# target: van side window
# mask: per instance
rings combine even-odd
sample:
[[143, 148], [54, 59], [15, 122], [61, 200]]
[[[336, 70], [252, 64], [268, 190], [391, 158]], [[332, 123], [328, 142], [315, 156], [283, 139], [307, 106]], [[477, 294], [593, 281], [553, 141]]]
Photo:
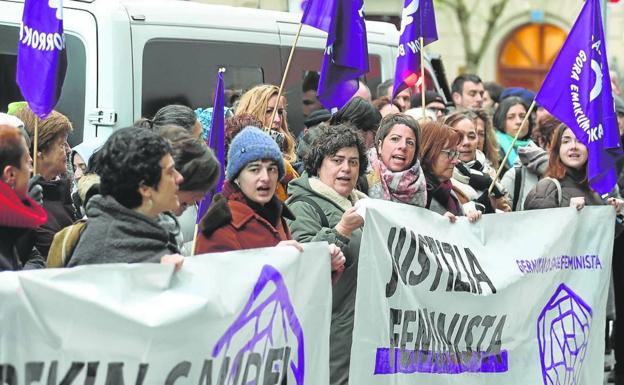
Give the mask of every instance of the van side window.
[[212, 106], [218, 68], [225, 67], [224, 79], [226, 91], [226, 105], [231, 105], [234, 99], [248, 89], [258, 84], [274, 82], [279, 85], [279, 52], [278, 47], [267, 45], [174, 39], [152, 39], [146, 43], [143, 51], [141, 115], [147, 117], [153, 116], [157, 110], [167, 104], [180, 103], [193, 108]]
[[[77, 37], [66, 32], [65, 34], [68, 66], [64, 83], [59, 101], [55, 109], [67, 116], [72, 123], [73, 129], [69, 137], [70, 146], [82, 142], [85, 111], [86, 65], [86, 52], [82, 41]], [[9, 103], [16, 101], [22, 101], [23, 97], [16, 83], [17, 45], [19, 34], [19, 27], [14, 26], [0, 25], [0, 111], [6, 111]]]

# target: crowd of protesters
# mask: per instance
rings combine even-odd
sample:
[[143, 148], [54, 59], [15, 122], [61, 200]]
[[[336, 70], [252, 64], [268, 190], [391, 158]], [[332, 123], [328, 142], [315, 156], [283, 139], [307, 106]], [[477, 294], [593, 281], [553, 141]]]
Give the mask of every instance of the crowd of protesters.
[[[624, 186], [624, 164], [619, 164], [619, 184], [607, 198], [592, 191], [587, 179], [587, 149], [575, 136], [573, 131], [542, 110], [540, 115], [526, 116], [535, 94], [523, 88], [503, 88], [494, 83], [483, 83], [477, 75], [460, 75], [452, 84], [452, 100], [447, 101], [433, 90], [422, 95], [407, 88], [393, 98], [391, 79], [379, 85], [373, 101], [370, 90], [362, 82], [356, 95], [334, 115], [323, 109], [310, 87], [304, 90], [305, 128], [297, 140], [287, 120], [286, 99], [274, 85], [257, 85], [242, 95], [226, 120], [225, 132], [227, 155], [223, 185], [218, 186], [220, 164], [206, 144], [210, 125], [202, 110], [179, 105], [163, 106], [154, 117], [140, 119], [134, 126], [116, 130], [110, 137], [88, 140], [70, 149], [67, 139], [73, 124], [58, 110], [41, 120], [24, 104], [14, 115], [0, 114], [0, 271], [110, 263], [155, 262], [182, 266], [184, 258], [206, 253], [265, 247], [294, 247], [302, 251], [302, 243], [328, 241], [333, 289], [330, 352], [331, 384], [347, 384], [357, 281], [358, 256], [364, 220], [357, 211], [358, 202], [364, 199], [381, 199], [428, 209], [455, 222], [460, 215], [475, 223], [484, 215], [499, 215], [504, 212], [570, 206], [579, 210], [588, 205], [611, 205], [619, 215], [624, 204], [619, 192]], [[196, 204], [217, 186], [220, 192], [195, 227]], [[615, 95], [620, 133], [624, 138], [624, 102]], [[36, 175], [31, 173], [36, 159]]]

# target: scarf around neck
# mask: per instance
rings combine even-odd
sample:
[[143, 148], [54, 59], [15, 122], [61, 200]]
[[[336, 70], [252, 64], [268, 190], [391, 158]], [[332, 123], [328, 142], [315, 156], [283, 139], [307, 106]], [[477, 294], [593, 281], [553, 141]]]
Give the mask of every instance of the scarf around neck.
[[338, 193], [331, 187], [322, 182], [318, 177], [309, 177], [308, 180], [310, 187], [314, 192], [335, 204], [343, 210], [346, 210], [354, 206], [357, 201], [366, 197], [366, 195], [355, 189], [352, 190], [348, 197], [344, 197]]
[[[517, 150], [530, 144], [533, 143], [531, 139], [527, 139], [523, 140], [518, 139], [515, 143], [508, 157], [507, 161], [507, 165], [510, 169], [514, 165], [517, 155]], [[503, 154], [510, 150], [511, 144], [513, 140], [513, 137], [507, 134], [497, 130], [496, 132], [496, 136], [501, 149], [503, 152]]]
[[453, 187], [451, 181], [440, 182], [433, 174], [425, 174], [427, 185], [427, 190], [428, 196], [426, 208], [430, 208], [431, 200], [434, 199], [440, 204], [446, 208], [446, 210], [455, 215], [462, 215], [461, 206], [459, 202], [451, 193]]
[[42, 207], [29, 197], [22, 200], [18, 197], [14, 190], [4, 181], [0, 181], [0, 226], [34, 229], [46, 223], [48, 218], [47, 212]]
[[390, 171], [379, 157], [375, 148], [371, 148], [367, 153], [371, 168], [371, 172], [368, 177], [369, 187], [368, 195], [372, 198], [381, 199], [423, 207], [425, 207], [427, 200], [427, 195], [426, 180], [420, 166], [420, 163], [417, 158], [413, 166], [403, 171], [396, 172]]

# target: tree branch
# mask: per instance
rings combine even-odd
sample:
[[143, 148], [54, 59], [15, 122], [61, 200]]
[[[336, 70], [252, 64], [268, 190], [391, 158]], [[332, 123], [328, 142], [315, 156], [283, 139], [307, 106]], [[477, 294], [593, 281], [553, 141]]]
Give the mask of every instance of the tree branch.
[[486, 22], [486, 30], [485, 34], [481, 40], [480, 44], [476, 52], [473, 53], [473, 63], [475, 69], [477, 67], [485, 51], [489, 45], [493, 37], [494, 32], [495, 28], [497, 22], [504, 10], [509, 0], [501, 0], [491, 6], [488, 18]]

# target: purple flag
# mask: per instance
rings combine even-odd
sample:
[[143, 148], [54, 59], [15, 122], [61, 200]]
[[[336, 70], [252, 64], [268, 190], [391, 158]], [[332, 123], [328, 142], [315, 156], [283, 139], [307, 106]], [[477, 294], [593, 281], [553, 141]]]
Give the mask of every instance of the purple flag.
[[301, 21], [302, 24], [306, 24], [313, 27], [321, 30], [327, 33], [330, 31], [332, 21], [336, 12], [339, 0], [308, 0], [305, 4], [304, 12]]
[[615, 186], [617, 179], [615, 164], [615, 156], [621, 153], [619, 136], [611, 88], [599, 0], [587, 0], [535, 99], [541, 105], [569, 127], [580, 141], [588, 147], [588, 161], [587, 170], [589, 182], [594, 190], [601, 194], [609, 193]]
[[435, 16], [433, 4], [433, 0], [405, 0], [402, 15], [401, 27], [393, 89], [393, 97], [406, 88], [411, 87], [416, 83], [420, 69], [420, 43], [419, 38], [423, 36], [423, 42], [425, 46], [437, 40], [438, 39], [436, 27]]
[[356, 92], [358, 88], [358, 78], [368, 72], [368, 55], [366, 33], [363, 10], [364, 6], [363, 0], [337, 0], [336, 9], [330, 24], [327, 42], [321, 69], [317, 93], [320, 101], [329, 110], [334, 112], [344, 106]]
[[225, 164], [226, 156], [225, 151], [224, 102], [225, 98], [224, 93], [223, 69], [219, 69], [218, 73], [210, 130], [210, 135], [208, 143], [209, 147], [213, 150], [216, 157], [220, 164], [220, 175], [219, 180], [214, 190], [207, 192], [206, 196], [199, 202], [196, 223], [198, 223], [207, 211], [212, 201], [213, 195], [221, 190], [223, 185], [225, 172]]
[[65, 40], [63, 29], [63, 23], [62, 0], [25, 0], [24, 9], [20, 31], [17, 54], [17, 62], [16, 81], [24, 98], [35, 113], [43, 119], [52, 111], [58, 100], [66, 71]]

